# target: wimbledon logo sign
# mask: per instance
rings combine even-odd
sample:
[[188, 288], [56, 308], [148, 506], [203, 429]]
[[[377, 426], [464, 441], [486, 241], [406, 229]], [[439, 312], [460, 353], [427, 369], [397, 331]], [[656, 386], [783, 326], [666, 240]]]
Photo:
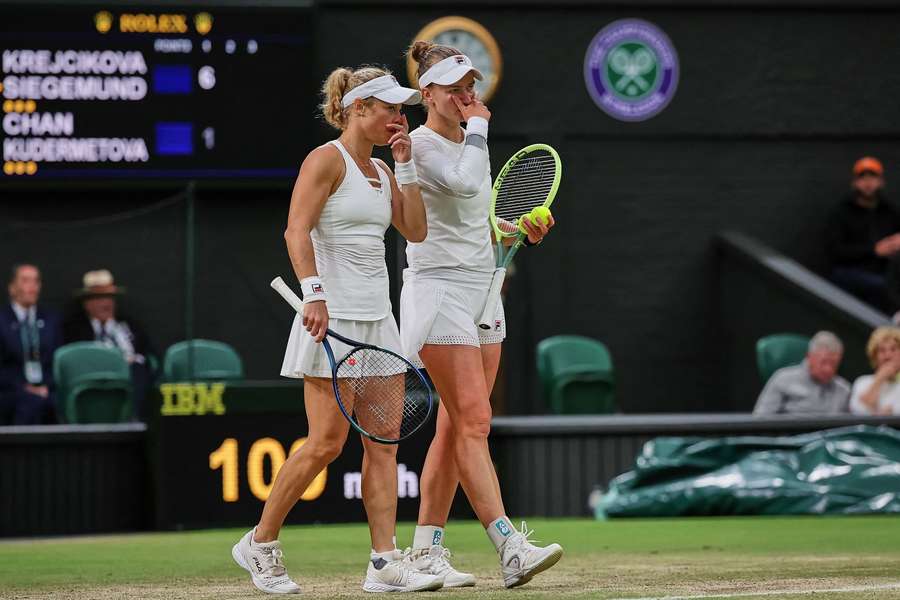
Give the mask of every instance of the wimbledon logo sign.
[[586, 52], [584, 63], [584, 74], [586, 86], [594, 102], [605, 112], [614, 118], [624, 121], [641, 121], [649, 119], [663, 110], [673, 98], [677, 87], [679, 70], [677, 53], [667, 35], [652, 23], [636, 19], [627, 19], [613, 22], [600, 31], [592, 40]]

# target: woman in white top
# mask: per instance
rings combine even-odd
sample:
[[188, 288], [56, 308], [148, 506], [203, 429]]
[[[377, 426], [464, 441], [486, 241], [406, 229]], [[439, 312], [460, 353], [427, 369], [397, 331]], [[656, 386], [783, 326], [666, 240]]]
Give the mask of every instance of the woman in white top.
[[[328, 327], [356, 340], [399, 351], [401, 347], [397, 326], [391, 311], [383, 236], [390, 223], [411, 242], [424, 240], [427, 229], [424, 208], [411, 157], [411, 142], [401, 105], [419, 103], [419, 91], [401, 87], [388, 71], [370, 67], [355, 70], [337, 68], [324, 83], [322, 111], [327, 122], [342, 132], [338, 139], [314, 149], [303, 162], [293, 191], [285, 236], [288, 252], [303, 293], [304, 313], [295, 317], [282, 368], [283, 376], [304, 378], [304, 400], [309, 426], [308, 441], [280, 468], [258, 524], [234, 546], [232, 553], [237, 563], [249, 571], [255, 586], [271, 593], [298, 593], [299, 588], [286, 573], [277, 536], [286, 516], [318, 473], [341, 453], [350, 426], [336, 406], [331, 383], [331, 371], [321, 343]], [[363, 437], [362, 492], [370, 527], [372, 550], [363, 589], [374, 592], [437, 589], [442, 585], [439, 577], [413, 572], [394, 544], [397, 482], [396, 445], [379, 445]], [[396, 179], [384, 162], [370, 157], [375, 146], [390, 145], [396, 165]], [[350, 349], [334, 340], [335, 355], [341, 355]]]
[[[430, 447], [420, 483], [421, 505], [413, 546], [414, 565], [424, 571], [443, 575], [445, 587], [475, 585], [474, 576], [453, 570], [442, 543], [444, 530], [457, 485], [461, 482], [472, 507], [497, 549], [506, 587], [520, 586], [561, 558], [562, 550], [556, 543], [542, 549], [528, 542], [528, 531], [518, 531], [507, 517], [487, 441], [491, 419], [490, 392], [495, 382], [506, 325], [502, 306], [498, 306], [492, 331], [480, 330], [476, 324], [485, 302], [495, 266], [488, 215], [491, 197], [490, 161], [487, 146], [489, 111], [474, 93], [474, 80], [482, 77], [469, 59], [454, 48], [418, 41], [408, 51], [418, 66], [418, 78], [428, 116], [425, 125], [412, 132], [413, 149], [428, 220], [428, 236], [424, 241], [407, 244], [408, 268], [405, 272], [401, 300], [401, 334], [407, 356], [419, 356], [438, 390], [441, 401], [435, 437]], [[527, 224], [530, 244], [539, 243], [548, 227]]]
[[874, 374], [861, 376], [855, 380], [851, 391], [850, 408], [851, 413], [862, 415], [900, 415], [900, 357], [900, 329], [886, 326], [877, 328], [871, 335], [867, 345], [867, 353], [874, 370]]

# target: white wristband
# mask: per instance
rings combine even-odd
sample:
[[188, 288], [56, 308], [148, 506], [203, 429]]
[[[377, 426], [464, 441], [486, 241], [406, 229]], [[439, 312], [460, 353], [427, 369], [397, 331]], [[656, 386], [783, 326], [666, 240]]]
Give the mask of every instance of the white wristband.
[[304, 304], [311, 302], [322, 301], [327, 301], [325, 290], [321, 280], [318, 276], [311, 276], [305, 278], [300, 281], [302, 295]]
[[466, 130], [467, 135], [479, 135], [486, 139], [488, 136], [488, 122], [486, 118], [474, 116], [467, 121]]
[[395, 163], [395, 177], [398, 185], [409, 185], [418, 183], [417, 172], [414, 161], [412, 159], [402, 163], [399, 162]]

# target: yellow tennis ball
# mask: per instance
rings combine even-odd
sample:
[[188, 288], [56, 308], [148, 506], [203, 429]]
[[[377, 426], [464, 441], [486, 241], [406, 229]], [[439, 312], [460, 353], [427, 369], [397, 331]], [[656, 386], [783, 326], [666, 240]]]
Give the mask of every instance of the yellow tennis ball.
[[531, 211], [530, 216], [531, 221], [539, 225], [545, 225], [549, 224], [549, 220], [551, 215], [551, 211], [546, 207], [540, 206], [536, 207]]

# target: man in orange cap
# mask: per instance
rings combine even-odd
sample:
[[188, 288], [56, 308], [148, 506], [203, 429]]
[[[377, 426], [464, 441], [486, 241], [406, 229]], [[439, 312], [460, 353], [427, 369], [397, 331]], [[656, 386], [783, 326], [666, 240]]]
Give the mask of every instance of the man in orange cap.
[[877, 158], [866, 156], [856, 161], [852, 171], [851, 192], [832, 213], [829, 219], [826, 232], [827, 251], [832, 264], [831, 278], [836, 284], [888, 314], [892, 314], [899, 308], [889, 289], [888, 274], [891, 269], [890, 262], [896, 258], [900, 262], [900, 214], [883, 196], [884, 178], [884, 167]]

